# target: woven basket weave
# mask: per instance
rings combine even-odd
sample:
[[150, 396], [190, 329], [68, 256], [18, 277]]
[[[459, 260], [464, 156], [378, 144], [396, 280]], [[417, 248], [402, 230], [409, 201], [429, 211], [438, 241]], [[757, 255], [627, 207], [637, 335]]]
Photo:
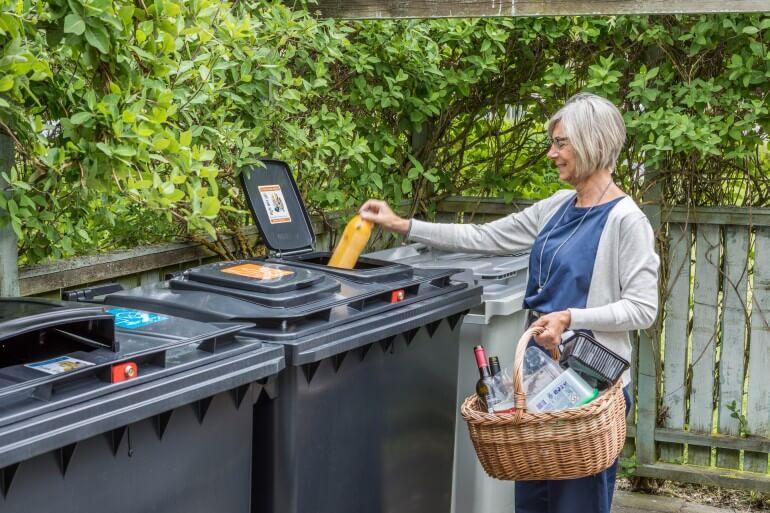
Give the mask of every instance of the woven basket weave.
[[625, 404], [620, 381], [588, 404], [580, 407], [550, 412], [530, 412], [526, 410], [526, 399], [522, 382], [522, 369], [524, 352], [534, 330], [525, 331], [518, 343], [514, 361], [515, 412], [505, 414], [487, 413], [476, 393], [466, 398], [461, 407], [461, 414], [467, 423], [474, 448], [485, 471], [494, 478], [505, 480], [558, 480], [579, 478], [595, 474], [611, 466], [622, 450], [626, 435]]

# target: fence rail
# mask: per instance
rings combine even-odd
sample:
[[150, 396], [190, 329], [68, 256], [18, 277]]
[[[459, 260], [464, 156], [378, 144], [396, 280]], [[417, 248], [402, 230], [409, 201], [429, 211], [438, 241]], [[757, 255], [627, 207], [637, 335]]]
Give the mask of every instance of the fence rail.
[[[660, 223], [656, 228], [661, 242], [663, 299], [659, 327], [634, 336], [638, 360], [633, 362], [638, 411], [629, 421], [627, 456], [636, 460], [635, 473], [644, 476], [770, 492], [767, 457], [770, 452], [770, 382], [766, 375], [770, 358], [770, 209], [673, 207], [660, 209]], [[195, 244], [165, 244], [25, 268], [20, 272], [22, 294], [59, 297], [61, 290], [109, 280], [133, 286], [160, 280], [166, 273], [183, 269], [214, 258], [203, 246]], [[518, 201], [511, 203], [489, 198], [450, 198], [440, 203], [436, 217], [442, 221], [483, 222], [526, 208], [532, 202]], [[320, 236], [319, 246], [328, 245], [328, 235], [316, 220], [315, 230]], [[254, 229], [249, 236], [256, 242]]]

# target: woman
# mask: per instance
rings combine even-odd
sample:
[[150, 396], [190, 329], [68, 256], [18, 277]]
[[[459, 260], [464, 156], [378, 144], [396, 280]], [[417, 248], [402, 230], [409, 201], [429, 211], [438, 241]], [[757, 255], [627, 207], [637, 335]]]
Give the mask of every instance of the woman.
[[[556, 348], [565, 329], [590, 330], [600, 342], [630, 362], [631, 356], [630, 331], [651, 327], [657, 315], [659, 259], [654, 250], [654, 233], [644, 213], [613, 181], [612, 175], [626, 135], [622, 114], [611, 102], [594, 94], [582, 93], [572, 97], [548, 122], [551, 145], [547, 156], [558, 168], [560, 179], [574, 187], [574, 191], [562, 190], [522, 211], [483, 225], [439, 224], [400, 218], [383, 201], [369, 200], [360, 209], [361, 216], [389, 230], [408, 235], [408, 239], [444, 249], [495, 254], [506, 254], [527, 249], [531, 250], [528, 282], [524, 302], [531, 324], [545, 329], [533, 340], [545, 349]], [[522, 481], [516, 483], [516, 513], [570, 513], [575, 512], [610, 513], [617, 463], [596, 475], [578, 479], [553, 481]], [[627, 410], [631, 406], [628, 391], [631, 376], [628, 371], [622, 376]]]

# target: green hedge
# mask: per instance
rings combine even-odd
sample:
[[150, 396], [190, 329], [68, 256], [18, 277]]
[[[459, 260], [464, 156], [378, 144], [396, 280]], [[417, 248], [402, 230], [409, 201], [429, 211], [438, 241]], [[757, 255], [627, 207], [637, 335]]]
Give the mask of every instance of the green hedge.
[[624, 109], [630, 138], [618, 174], [630, 192], [640, 194], [642, 170], [662, 170], [667, 198], [673, 202], [765, 205], [768, 199], [767, 158], [770, 15], [693, 16], [346, 22], [316, 19], [308, 8], [259, 1], [177, 0], [4, 1], [0, 19], [0, 111], [3, 131], [15, 138], [19, 162], [7, 177], [14, 187], [10, 198], [0, 198], [0, 210], [19, 235], [23, 263], [184, 236], [237, 234], [248, 220], [236, 180], [238, 170], [265, 155], [290, 161], [312, 212], [351, 211], [368, 196], [411, 201], [411, 211], [430, 214], [437, 200], [451, 193], [541, 197], [561, 186], [545, 157], [543, 123], [572, 93], [586, 89], [606, 95]]

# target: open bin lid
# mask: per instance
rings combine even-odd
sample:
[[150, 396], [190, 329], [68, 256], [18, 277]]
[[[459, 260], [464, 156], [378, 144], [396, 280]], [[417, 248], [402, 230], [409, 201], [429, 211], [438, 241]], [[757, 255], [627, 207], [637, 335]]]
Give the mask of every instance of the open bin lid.
[[297, 254], [312, 251], [315, 243], [315, 237], [310, 219], [296, 183], [288, 165], [283, 161], [263, 159], [264, 167], [251, 166], [241, 170], [241, 184], [254, 220], [267, 247], [280, 255]]
[[[42, 299], [16, 298], [0, 298], [0, 427], [67, 405], [81, 402], [109, 392], [126, 382], [131, 386], [194, 368], [260, 348], [263, 343], [256, 339], [240, 336], [241, 331], [252, 325], [245, 323], [203, 323], [134, 309], [118, 308]], [[118, 374], [128, 366], [133, 366], [128, 380]]]
[[104, 347], [116, 353], [119, 349], [119, 344], [115, 336], [114, 317], [108, 313], [100, 306], [74, 303], [63, 303], [31, 298], [0, 298], [0, 348], [12, 343], [20, 336], [32, 332], [41, 332], [48, 329], [54, 330], [57, 335], [94, 347]]
[[[199, 423], [203, 421], [211, 396], [231, 390], [239, 405], [248, 384], [276, 375], [284, 366], [284, 349], [243, 334], [252, 324], [225, 322], [205, 323], [142, 310], [41, 299], [1, 298], [0, 303], [0, 468], [5, 468], [57, 448], [68, 447], [71, 455], [75, 443], [108, 432], [115, 452], [126, 427], [138, 420], [169, 413], [183, 405], [194, 404]], [[96, 342], [85, 328], [89, 324], [96, 325], [120, 342], [118, 350], [113, 350]], [[13, 477], [13, 471], [4, 484], [7, 490]], [[62, 331], [70, 332], [76, 336], [63, 335]]]

